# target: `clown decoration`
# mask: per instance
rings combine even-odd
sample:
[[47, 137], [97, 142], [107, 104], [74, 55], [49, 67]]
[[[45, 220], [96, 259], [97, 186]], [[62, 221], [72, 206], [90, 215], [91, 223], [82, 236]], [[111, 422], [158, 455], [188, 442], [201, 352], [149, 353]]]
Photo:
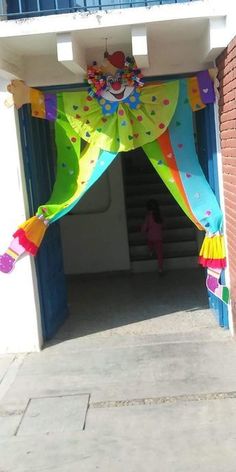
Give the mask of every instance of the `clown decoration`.
[[[222, 269], [226, 266], [224, 243], [222, 228], [222, 214], [217, 201], [200, 167], [195, 148], [192, 120], [192, 113], [202, 109], [215, 100], [214, 83], [208, 70], [200, 72], [189, 78], [164, 82], [145, 83], [141, 72], [137, 67], [132, 57], [125, 57], [123, 52], [117, 51], [111, 55], [105, 52], [105, 63], [100, 68], [96, 63], [88, 67], [87, 79], [89, 87], [87, 91], [67, 92], [55, 94], [45, 93], [29, 87], [21, 81], [12, 81], [8, 88], [13, 97], [15, 105], [19, 108], [26, 103], [31, 103], [32, 116], [43, 119], [54, 120], [57, 151], [57, 174], [52, 194], [48, 202], [39, 207], [35, 216], [23, 223], [14, 234], [10, 246], [0, 258], [0, 271], [7, 273], [12, 271], [18, 258], [25, 252], [36, 255], [47, 227], [67, 213], [74, 207], [84, 194], [103, 173], [119, 153], [142, 147], [148, 158], [178, 203], [186, 214], [198, 228], [206, 233], [199, 259], [200, 264], [207, 268], [207, 288], [227, 304], [229, 299], [229, 292], [227, 287], [220, 285], [219, 281]], [[81, 151], [81, 140], [88, 144]]]

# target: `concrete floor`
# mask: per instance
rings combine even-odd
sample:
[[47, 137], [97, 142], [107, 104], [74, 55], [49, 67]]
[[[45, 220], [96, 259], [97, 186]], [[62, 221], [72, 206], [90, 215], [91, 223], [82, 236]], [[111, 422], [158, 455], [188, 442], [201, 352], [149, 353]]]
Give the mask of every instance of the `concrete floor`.
[[[55, 338], [56, 341], [93, 335], [105, 337], [124, 334], [137, 335], [148, 335], [188, 331], [194, 328], [197, 330], [209, 324], [209, 318], [205, 324], [208, 305], [207, 293], [205, 287], [204, 272], [199, 268], [195, 269], [169, 271], [160, 277], [157, 272], [153, 272], [138, 274], [120, 274], [85, 276], [72, 276], [68, 278], [68, 292], [70, 312], [71, 315]], [[214, 316], [210, 323], [214, 325]], [[183, 310], [185, 314], [183, 318], [182, 314]]]
[[0, 453], [0, 472], [117, 472], [235, 472], [236, 466], [235, 442], [236, 438], [236, 346], [228, 331], [219, 328], [212, 313], [208, 308], [203, 273], [198, 269], [185, 271], [173, 271], [160, 278], [156, 273], [70, 278], [69, 295], [71, 315], [56, 336], [41, 353], [34, 353], [23, 356], [1, 356], [0, 361]]

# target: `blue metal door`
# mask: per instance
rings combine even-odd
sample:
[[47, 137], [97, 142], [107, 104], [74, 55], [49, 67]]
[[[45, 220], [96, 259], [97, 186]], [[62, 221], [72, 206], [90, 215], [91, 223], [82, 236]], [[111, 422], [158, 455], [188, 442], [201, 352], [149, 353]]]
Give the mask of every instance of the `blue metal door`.
[[[214, 110], [214, 105], [208, 105], [206, 108], [196, 113], [197, 137], [198, 153], [200, 162], [207, 179], [219, 202], [220, 202], [219, 189], [219, 184], [217, 160], [216, 136]], [[220, 327], [229, 328], [228, 313], [228, 307], [214, 295], [208, 291], [209, 305], [214, 311], [217, 317]], [[221, 283], [225, 283], [224, 273], [221, 277]]]
[[[66, 282], [64, 273], [59, 223], [54, 223], [47, 229], [45, 237], [36, 258], [36, 267], [41, 310], [42, 323], [44, 339], [49, 339], [53, 337], [58, 329], [65, 319], [68, 313], [67, 301]], [[29, 198], [31, 216], [35, 213], [39, 205], [47, 201], [51, 193], [54, 181], [54, 172], [53, 155], [50, 143], [51, 142], [49, 124], [47, 121], [31, 118], [30, 111], [25, 107], [19, 113], [25, 171], [27, 187]]]

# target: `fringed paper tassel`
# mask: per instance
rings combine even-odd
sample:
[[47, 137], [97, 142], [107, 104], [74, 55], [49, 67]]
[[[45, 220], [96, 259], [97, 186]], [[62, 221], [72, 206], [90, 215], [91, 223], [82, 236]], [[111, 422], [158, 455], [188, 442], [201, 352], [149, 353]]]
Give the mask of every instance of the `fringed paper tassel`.
[[25, 252], [27, 252], [32, 255], [36, 255], [41, 243], [48, 225], [48, 224], [44, 217], [38, 217], [34, 216], [22, 224], [19, 228], [13, 235], [13, 239], [10, 245], [4, 254], [0, 256], [0, 271], [6, 273], [10, 273], [14, 268], [16, 262], [21, 255]]
[[230, 299], [230, 295], [229, 290], [227, 286], [220, 283], [220, 278], [222, 270], [226, 267], [226, 257], [224, 240], [224, 236], [219, 234], [214, 235], [206, 235], [201, 248], [199, 258], [199, 262], [203, 267], [207, 268], [207, 274], [206, 283], [207, 289], [222, 301], [226, 304], [228, 304]]
[[46, 221], [42, 216], [38, 217], [34, 216], [25, 222], [19, 227], [19, 228], [13, 235], [14, 238], [18, 238], [19, 242], [28, 253], [35, 256], [36, 255], [41, 243], [48, 225]]
[[224, 236], [219, 234], [214, 235], [206, 235], [201, 248], [199, 256], [199, 262], [203, 267], [217, 269], [222, 269], [226, 267], [226, 256], [224, 240]]

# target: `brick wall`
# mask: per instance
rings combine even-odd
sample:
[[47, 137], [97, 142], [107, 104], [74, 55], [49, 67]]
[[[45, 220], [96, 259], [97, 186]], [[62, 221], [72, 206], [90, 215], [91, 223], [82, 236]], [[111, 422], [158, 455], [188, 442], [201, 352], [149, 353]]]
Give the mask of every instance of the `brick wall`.
[[230, 266], [231, 292], [234, 330], [236, 333], [236, 36], [218, 58], [216, 62], [219, 71], [218, 76], [220, 84], [219, 90], [220, 94], [219, 107], [221, 149], [223, 164], [223, 181], [225, 204], [228, 251]]

